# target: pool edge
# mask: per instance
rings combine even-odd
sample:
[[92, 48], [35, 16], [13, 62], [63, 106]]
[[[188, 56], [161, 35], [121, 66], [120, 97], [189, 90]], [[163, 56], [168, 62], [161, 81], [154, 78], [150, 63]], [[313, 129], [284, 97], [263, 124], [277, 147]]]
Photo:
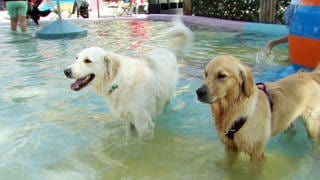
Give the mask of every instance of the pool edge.
[[[240, 21], [228, 20], [224, 19], [212, 18], [200, 16], [195, 16], [179, 15], [185, 23], [191, 25], [202, 26], [212, 28], [219, 28], [228, 30], [235, 31], [250, 33], [261, 33], [276, 36], [283, 36], [289, 34], [288, 29], [285, 25], [275, 24], [270, 24], [250, 22]], [[68, 19], [63, 19], [66, 21], [75, 22], [98, 21], [102, 21], [125, 20], [142, 20], [165, 21], [170, 21], [176, 15], [168, 14], [150, 14], [148, 15], [136, 15], [130, 16], [108, 17], [109, 16], [99, 18], [81, 19], [74, 19], [76, 18]], [[9, 21], [0, 21], [0, 25], [6, 24], [9, 30]], [[56, 20], [41, 20], [41, 22], [50, 23]]]

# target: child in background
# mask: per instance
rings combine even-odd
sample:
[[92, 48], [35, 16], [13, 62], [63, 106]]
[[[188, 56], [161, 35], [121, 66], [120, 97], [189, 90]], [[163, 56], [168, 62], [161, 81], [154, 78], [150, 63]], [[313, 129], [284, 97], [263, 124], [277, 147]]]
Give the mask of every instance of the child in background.
[[79, 19], [79, 15], [83, 17], [84, 18], [89, 18], [89, 0], [75, 0], [73, 7], [72, 13], [70, 15], [74, 14], [77, 9], [77, 16]]
[[26, 0], [6, 0], [6, 8], [10, 17], [10, 21], [11, 31], [13, 32], [17, 32], [17, 26], [19, 25], [21, 32], [26, 32], [27, 30], [26, 17], [27, 15], [28, 5]]
[[[289, 26], [288, 27], [289, 30], [290, 28], [291, 22], [296, 9], [300, 2], [300, 0], [292, 0], [286, 10], [284, 14], [284, 17], [285, 25]], [[270, 55], [271, 51], [273, 47], [279, 45], [279, 44], [288, 43], [288, 36], [285, 36], [278, 39], [268, 41], [268, 42], [264, 50], [265, 55]]]

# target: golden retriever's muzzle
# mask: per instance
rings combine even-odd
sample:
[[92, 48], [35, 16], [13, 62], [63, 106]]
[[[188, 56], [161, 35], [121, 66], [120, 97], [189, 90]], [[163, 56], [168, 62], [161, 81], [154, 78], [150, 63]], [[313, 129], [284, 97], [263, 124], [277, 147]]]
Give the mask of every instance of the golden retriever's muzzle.
[[209, 102], [208, 93], [208, 88], [205, 84], [203, 85], [199, 88], [196, 90], [197, 96], [199, 101], [203, 102], [204, 103], [211, 103]]

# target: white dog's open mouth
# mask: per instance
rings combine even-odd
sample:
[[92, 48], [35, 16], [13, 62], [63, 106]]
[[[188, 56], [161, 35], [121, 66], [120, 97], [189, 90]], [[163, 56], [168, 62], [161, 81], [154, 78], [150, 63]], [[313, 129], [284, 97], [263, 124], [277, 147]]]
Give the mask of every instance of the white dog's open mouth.
[[90, 83], [95, 77], [95, 75], [94, 74], [90, 74], [82, 78], [77, 79], [72, 85], [71, 83], [71, 89], [77, 91], [81, 89]]

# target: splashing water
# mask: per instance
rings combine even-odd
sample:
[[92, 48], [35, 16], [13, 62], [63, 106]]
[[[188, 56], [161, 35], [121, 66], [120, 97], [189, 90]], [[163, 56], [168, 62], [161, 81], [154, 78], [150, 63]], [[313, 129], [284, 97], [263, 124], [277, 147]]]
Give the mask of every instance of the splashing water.
[[259, 64], [264, 64], [273, 65], [274, 63], [274, 58], [275, 58], [274, 54], [270, 53], [272, 54], [267, 55], [262, 51], [264, 50], [260, 50], [260, 51], [256, 53], [256, 63]]

